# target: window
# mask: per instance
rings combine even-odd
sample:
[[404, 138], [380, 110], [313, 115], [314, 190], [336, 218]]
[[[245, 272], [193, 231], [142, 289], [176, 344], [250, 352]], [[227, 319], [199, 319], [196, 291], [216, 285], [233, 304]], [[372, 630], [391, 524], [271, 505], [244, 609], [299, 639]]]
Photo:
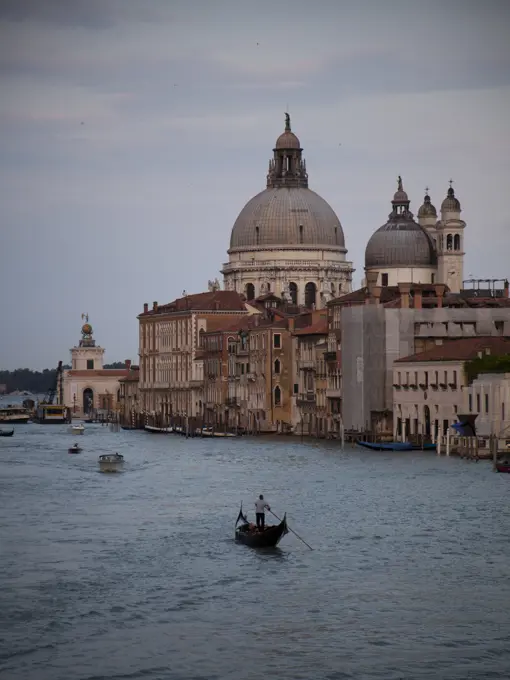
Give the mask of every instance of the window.
[[489, 395], [487, 394], [485, 394], [485, 413], [488, 414], [489, 412]]
[[311, 282], [308, 282], [305, 287], [305, 306], [310, 309], [315, 306], [316, 302], [316, 297], [317, 289], [315, 283]]
[[281, 390], [279, 386], [276, 386], [274, 392], [274, 402], [276, 406], [282, 405], [281, 404]]
[[281, 334], [274, 334], [273, 339], [273, 347], [276, 349], [280, 349], [281, 347]]
[[260, 231], [258, 226], [257, 225], [255, 230], [256, 232], [256, 245], [259, 245], [260, 241]]
[[293, 389], [294, 394], [298, 394], [299, 390], [299, 384], [295, 383], [297, 384], [294, 384]]
[[290, 282], [289, 285], [289, 289], [291, 300], [294, 305], [297, 305], [298, 293], [298, 288], [296, 283], [294, 282]]
[[476, 401], [477, 409], [476, 409], [479, 414], [480, 410], [480, 395], [478, 392], [476, 396]]
[[276, 374], [280, 374], [281, 364], [279, 359], [276, 359], [274, 362], [274, 373]]
[[473, 409], [473, 403], [472, 394], [469, 394], [469, 412], [471, 413]]
[[255, 297], [255, 289], [253, 284], [249, 282], [246, 286], [246, 297], [248, 301], [253, 300]]
[[303, 225], [299, 225], [299, 243], [303, 244]]
[[383, 287], [387, 287], [388, 285], [389, 276], [388, 273], [383, 273], [381, 276], [381, 284]]
[[453, 372], [453, 384], [456, 388], [457, 386], [457, 372], [455, 369]]
[[503, 401], [501, 404], [501, 420], [504, 421], [505, 419], [505, 404]]
[[94, 360], [92, 359], [88, 359], [87, 362], [87, 370], [93, 370], [94, 368]]
[[454, 237], [454, 250], [458, 251], [461, 249], [460, 242], [460, 236], [459, 234], [455, 234]]

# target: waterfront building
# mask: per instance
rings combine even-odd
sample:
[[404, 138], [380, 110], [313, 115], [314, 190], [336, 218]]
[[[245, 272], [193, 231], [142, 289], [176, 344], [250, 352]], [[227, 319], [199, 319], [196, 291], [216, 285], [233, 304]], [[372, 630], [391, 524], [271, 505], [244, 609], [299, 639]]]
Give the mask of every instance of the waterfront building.
[[422, 205], [419, 209], [417, 222], [410, 210], [410, 199], [404, 189], [401, 177], [399, 177], [397, 190], [392, 201], [392, 210], [386, 222], [372, 235], [367, 244], [365, 254], [365, 273], [373, 272], [377, 274], [376, 284], [382, 287], [395, 286], [403, 282], [423, 284], [441, 283], [446, 285], [451, 293], [460, 293], [463, 284], [464, 250], [464, 231], [466, 224], [461, 218], [461, 206], [451, 185], [441, 206], [441, 218], [437, 220], [437, 212], [427, 191]]
[[[491, 404], [495, 405], [494, 400], [501, 392], [495, 390], [495, 381], [479, 378], [474, 386], [469, 384], [469, 377], [466, 372], [466, 362], [486, 356], [498, 356], [510, 353], [510, 338], [487, 336], [458, 339], [438, 345], [426, 351], [397, 359], [394, 364], [393, 375], [393, 412], [394, 434], [397, 439], [406, 439], [411, 435], [435, 436], [439, 434], [445, 435], [449, 427], [457, 421], [458, 414], [477, 413], [483, 417], [475, 423], [478, 431], [480, 423], [485, 431], [484, 420], [488, 420]], [[505, 403], [505, 394], [501, 393], [503, 397], [497, 404]], [[486, 389], [489, 381], [492, 388]], [[499, 434], [500, 424], [496, 425]]]
[[196, 355], [199, 350], [201, 332], [217, 329], [249, 314], [242, 297], [234, 291], [211, 290], [203, 293], [184, 296], [164, 305], [154, 302], [151, 310], [146, 302], [139, 317], [139, 354], [140, 358], [139, 407], [147, 416], [156, 417], [167, 422], [173, 418], [192, 418], [200, 420], [203, 412], [203, 360]]
[[327, 311], [314, 312], [307, 325], [294, 331], [296, 351], [296, 362], [297, 374], [296, 378], [298, 394], [297, 399], [298, 420], [296, 424], [300, 433], [321, 437], [326, 436], [331, 428], [326, 392], [328, 387], [325, 355], [328, 347], [327, 342], [328, 334]]
[[139, 378], [139, 366], [132, 365], [130, 361], [126, 361], [126, 367], [128, 371], [127, 375], [119, 380], [119, 409], [122, 424], [128, 427], [137, 427], [139, 424], [138, 420]]
[[224, 289], [243, 293], [249, 301], [271, 292], [278, 296], [285, 296], [288, 301], [310, 308], [323, 308], [329, 299], [351, 291], [352, 263], [346, 260], [347, 251], [342, 226], [336, 214], [327, 202], [308, 187], [308, 174], [299, 139], [291, 129], [290, 117], [286, 115], [285, 130], [277, 139], [267, 175], [266, 188], [249, 201], [240, 213], [233, 227], [228, 251], [229, 262], [223, 265]]
[[[477, 432], [480, 436], [487, 436], [494, 435], [501, 439], [506, 439], [510, 445], [510, 371], [503, 373], [481, 373], [473, 381], [468, 389], [468, 413], [478, 413], [475, 423]], [[510, 365], [510, 356], [507, 363]]]
[[345, 429], [393, 434], [393, 373], [395, 360], [462, 338], [490, 337], [510, 338], [510, 302], [507, 285], [503, 288], [486, 298], [483, 290], [464, 290], [459, 294], [451, 294], [440, 284], [433, 286], [435, 296], [429, 295], [432, 291], [428, 287], [403, 284], [389, 290], [378, 286], [346, 296], [347, 305], [337, 301], [341, 308], [342, 401]]
[[97, 344], [93, 336], [93, 329], [88, 320], [88, 315], [84, 315], [86, 320], [81, 329], [81, 338], [77, 346], [71, 348], [71, 368], [63, 371], [63, 395], [64, 403], [75, 416], [83, 416], [97, 410], [108, 412], [116, 411], [118, 407], [120, 380], [128, 374], [129, 370], [127, 366], [121, 369], [103, 369], [103, 364], [105, 349]]

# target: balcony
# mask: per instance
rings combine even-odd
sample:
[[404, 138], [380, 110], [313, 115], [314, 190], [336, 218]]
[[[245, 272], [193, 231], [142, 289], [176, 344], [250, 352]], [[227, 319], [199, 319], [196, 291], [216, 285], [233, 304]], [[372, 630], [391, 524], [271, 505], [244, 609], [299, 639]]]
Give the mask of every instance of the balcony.
[[299, 369], [306, 370], [310, 370], [315, 368], [315, 360], [311, 359], [299, 359], [298, 362]]
[[307, 391], [306, 393], [302, 393], [298, 395], [296, 402], [297, 406], [314, 406], [316, 402], [316, 397], [315, 392], [311, 391]]
[[327, 390], [326, 388], [326, 397], [329, 398], [333, 399], [337, 399], [341, 398], [341, 389], [337, 388], [339, 389], [328, 388]]

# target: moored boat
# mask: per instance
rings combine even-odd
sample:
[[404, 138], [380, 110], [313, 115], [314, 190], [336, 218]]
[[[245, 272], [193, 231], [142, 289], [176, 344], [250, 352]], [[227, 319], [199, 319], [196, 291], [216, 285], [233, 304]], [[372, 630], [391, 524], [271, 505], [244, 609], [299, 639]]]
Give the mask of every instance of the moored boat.
[[269, 548], [276, 547], [285, 534], [288, 533], [288, 529], [286, 519], [286, 513], [278, 525], [268, 526], [262, 531], [258, 530], [256, 526], [248, 521], [242, 510], [242, 505], [235, 526], [235, 540], [252, 548]]
[[495, 463], [495, 469], [497, 472], [504, 473], [510, 473], [510, 462], [506, 461], [500, 461]]
[[0, 437], [12, 437], [14, 432], [14, 428], [10, 430], [0, 430]]
[[30, 414], [26, 408], [12, 405], [8, 405], [5, 407], [0, 409], [0, 424], [20, 424], [27, 423], [30, 419]]
[[99, 457], [99, 467], [101, 472], [117, 472], [121, 470], [123, 466], [124, 461], [124, 457], [118, 453], [113, 454], [104, 454]]
[[414, 447], [411, 443], [407, 442], [367, 442], [359, 440], [355, 443], [358, 445], [371, 450], [380, 451], [410, 451], [414, 449]]
[[76, 443], [75, 445], [69, 448], [68, 451], [69, 454], [77, 454], [81, 452], [82, 450]]

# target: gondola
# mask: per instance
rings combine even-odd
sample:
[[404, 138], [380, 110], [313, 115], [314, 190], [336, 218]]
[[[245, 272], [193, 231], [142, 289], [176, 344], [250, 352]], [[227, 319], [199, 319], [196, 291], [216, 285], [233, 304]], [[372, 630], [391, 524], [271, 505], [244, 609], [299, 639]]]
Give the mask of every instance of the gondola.
[[77, 454], [81, 452], [83, 450], [78, 446], [76, 445], [69, 448], [68, 451], [69, 454]]
[[242, 505], [235, 525], [235, 540], [252, 548], [271, 548], [276, 547], [285, 534], [288, 533], [288, 529], [286, 519], [286, 513], [279, 525], [266, 526], [264, 531], [259, 531], [253, 524], [249, 523], [243, 512]]
[[12, 437], [14, 432], [14, 429], [12, 429], [8, 431], [6, 430], [0, 430], [0, 437]]
[[510, 473], [510, 462], [502, 461], [500, 461], [495, 463], [495, 470], [500, 473]]

